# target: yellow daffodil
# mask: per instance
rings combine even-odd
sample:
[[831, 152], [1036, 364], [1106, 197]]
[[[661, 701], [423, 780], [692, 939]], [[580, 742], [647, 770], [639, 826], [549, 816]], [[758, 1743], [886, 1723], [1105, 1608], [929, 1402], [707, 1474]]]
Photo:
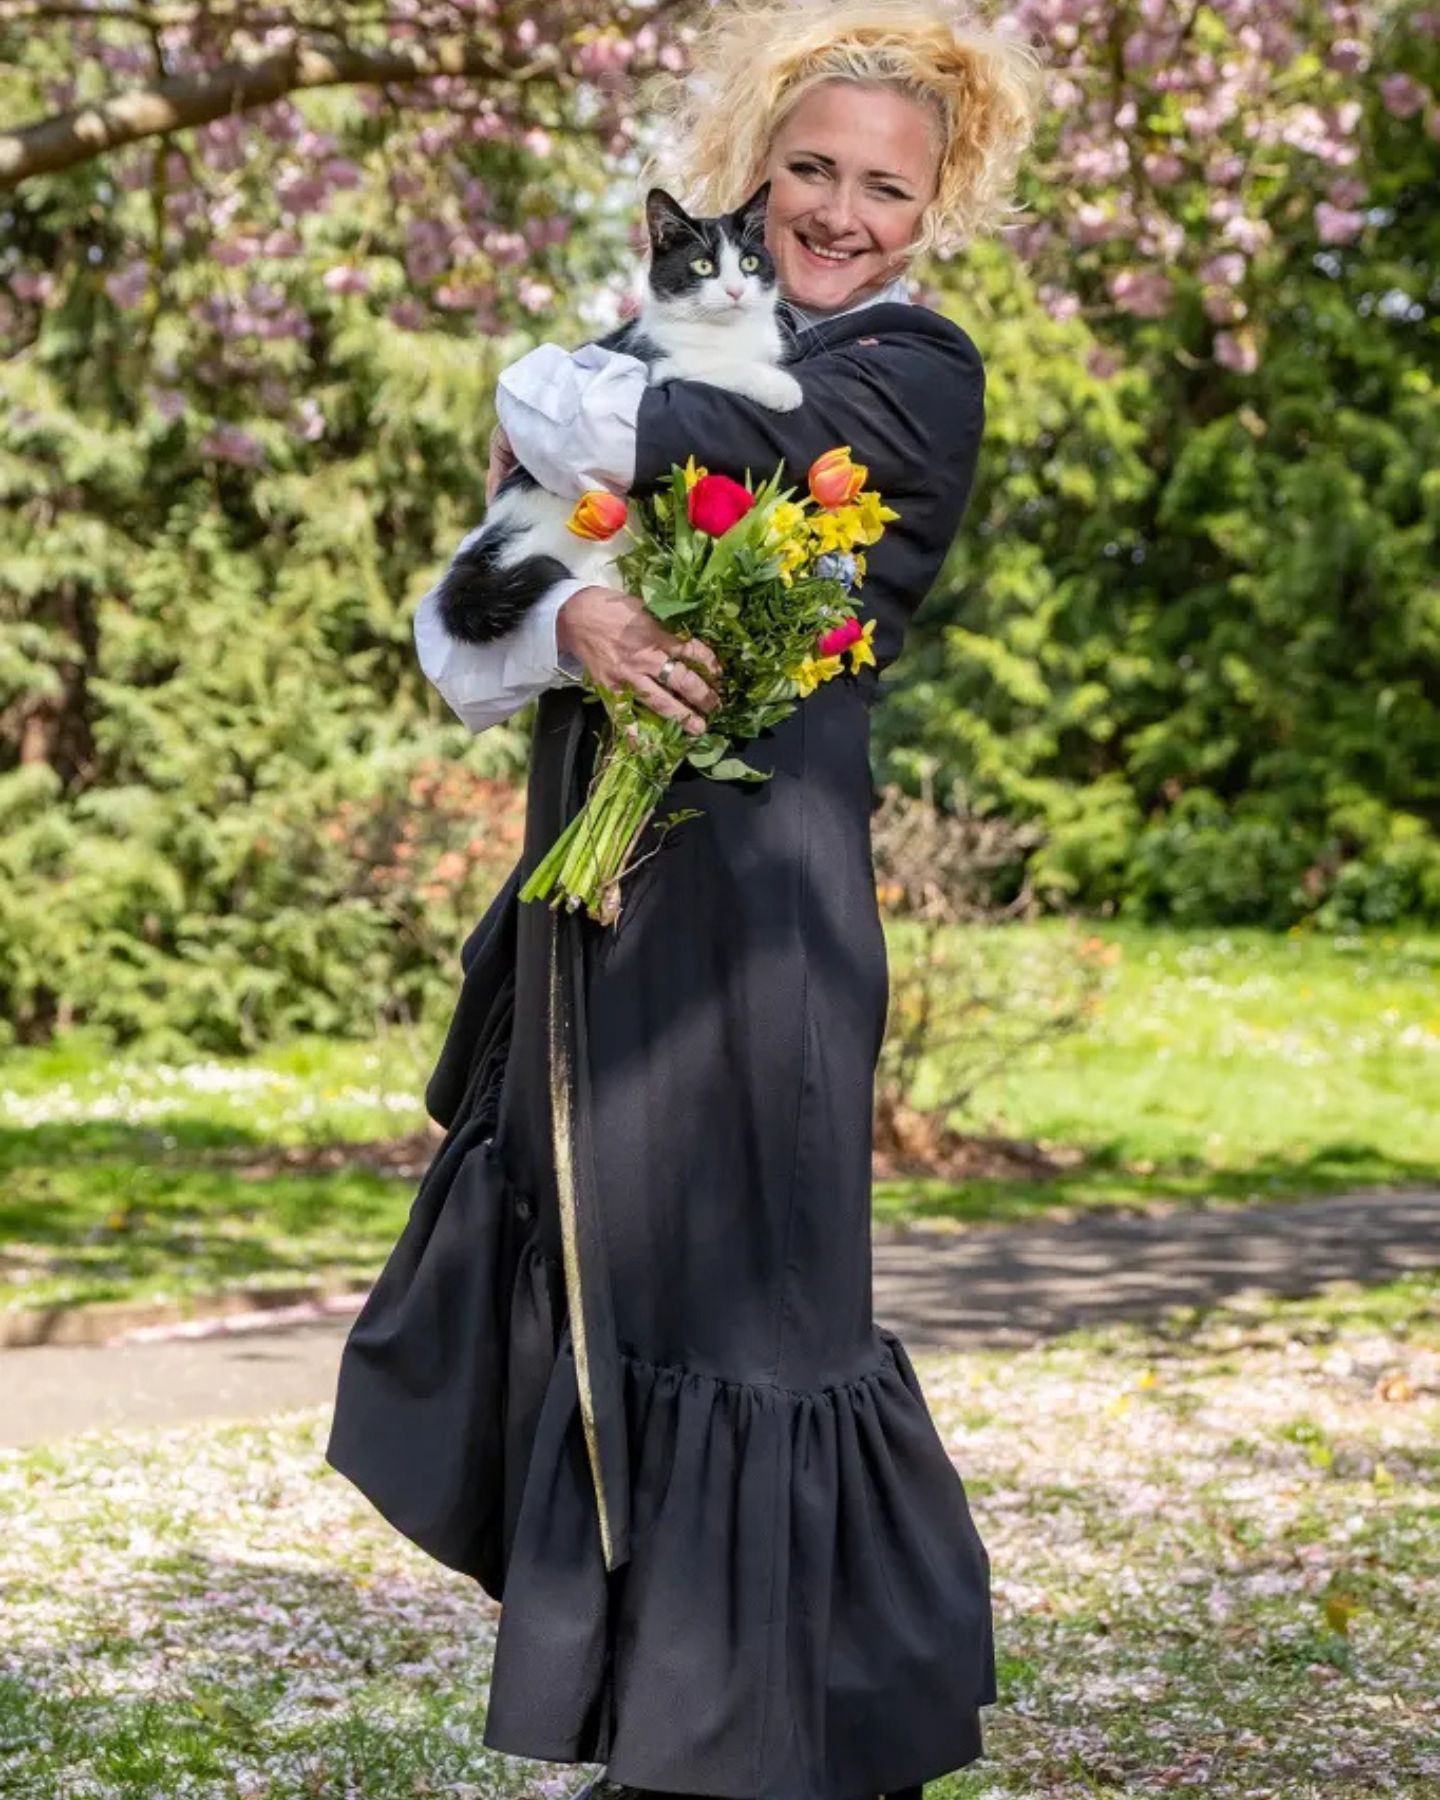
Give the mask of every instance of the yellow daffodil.
[[686, 489], [687, 493], [694, 488], [698, 481], [702, 479], [710, 472], [706, 469], [696, 465], [693, 453], [687, 459], [683, 472]]
[[865, 541], [861, 535], [861, 517], [855, 506], [843, 506], [820, 514], [810, 522], [817, 553], [831, 552], [848, 553], [860, 542]]
[[853, 508], [858, 518], [859, 529], [858, 542], [874, 545], [883, 535], [885, 524], [898, 519], [900, 514], [885, 504], [875, 491], [866, 491], [859, 495]]
[[780, 501], [771, 510], [767, 524], [767, 533], [771, 541], [779, 543], [801, 534], [807, 522], [804, 508], [792, 502]]
[[823, 657], [808, 657], [794, 669], [789, 672], [789, 678], [797, 683], [802, 696], [808, 696], [821, 683], [843, 672], [843, 661], [840, 655]]
[[875, 618], [870, 618], [865, 623], [860, 637], [846, 647], [850, 658], [850, 668], [852, 673], [865, 664], [875, 665], [872, 642], [875, 623]]

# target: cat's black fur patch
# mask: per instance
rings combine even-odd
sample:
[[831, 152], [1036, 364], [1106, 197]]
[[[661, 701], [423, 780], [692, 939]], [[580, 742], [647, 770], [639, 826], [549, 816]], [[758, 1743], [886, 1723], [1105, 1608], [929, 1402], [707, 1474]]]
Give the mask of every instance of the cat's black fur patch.
[[[522, 527], [498, 524], [454, 559], [438, 586], [437, 605], [442, 624], [451, 636], [469, 643], [486, 643], [502, 636], [518, 624], [547, 588], [571, 573], [557, 558], [538, 554], [501, 567], [496, 559]], [[517, 467], [501, 486], [536, 487], [528, 472]]]

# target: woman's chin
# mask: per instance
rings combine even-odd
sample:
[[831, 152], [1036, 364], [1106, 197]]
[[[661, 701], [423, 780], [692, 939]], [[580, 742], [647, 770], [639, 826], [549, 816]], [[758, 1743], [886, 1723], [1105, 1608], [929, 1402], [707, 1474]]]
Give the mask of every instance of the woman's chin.
[[805, 275], [791, 279], [782, 271], [780, 281], [781, 291], [788, 300], [803, 308], [819, 311], [836, 311], [849, 305], [864, 290], [865, 284], [847, 271], [844, 277], [820, 278]]

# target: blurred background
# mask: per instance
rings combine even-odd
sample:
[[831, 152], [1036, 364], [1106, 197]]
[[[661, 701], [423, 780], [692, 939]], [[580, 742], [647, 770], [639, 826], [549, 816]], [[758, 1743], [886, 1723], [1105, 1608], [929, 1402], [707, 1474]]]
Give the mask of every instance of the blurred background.
[[[1434, 1211], [1440, 1140], [1440, 7], [1310, 0], [1020, 0], [1009, 24], [1047, 48], [1047, 107], [1011, 229], [922, 268], [916, 296], [968, 330], [988, 368], [988, 427], [969, 515], [875, 714], [875, 869], [891, 950], [892, 1008], [876, 1114], [877, 1269], [889, 1315], [913, 1337], [1001, 1574], [1008, 1701], [997, 1766], [952, 1783], [957, 1794], [1426, 1793], [1437, 1771], [1433, 1517], [1440, 1311]], [[481, 513], [496, 372], [541, 340], [576, 346], [622, 316], [634, 275], [648, 84], [684, 70], [698, 5], [370, 0], [350, 4], [0, 4], [0, 1322], [36, 1398], [0, 1440], [39, 1443], [62, 1424], [154, 1424], [145, 1394], [218, 1391], [207, 1369], [39, 1359], [278, 1306], [352, 1309], [396, 1237], [436, 1139], [421, 1098], [459, 984], [459, 946], [519, 854], [530, 709], [472, 738], [424, 683], [410, 639], [413, 607]], [[539, 1778], [476, 1749], [489, 1614], [317, 1477], [315, 1414], [244, 1436], [82, 1440], [0, 1464], [0, 1487], [36, 1525], [11, 1532], [13, 1657], [0, 1660], [0, 1762], [29, 1794], [537, 1793]], [[154, 1541], [122, 1549], [94, 1508], [123, 1465]], [[130, 1701], [76, 1697], [74, 1659], [97, 1644]], [[59, 1518], [94, 1555], [72, 1584], [48, 1531]], [[223, 1552], [193, 1536], [219, 1509], [242, 1535]], [[263, 1645], [280, 1685], [246, 1687]]]

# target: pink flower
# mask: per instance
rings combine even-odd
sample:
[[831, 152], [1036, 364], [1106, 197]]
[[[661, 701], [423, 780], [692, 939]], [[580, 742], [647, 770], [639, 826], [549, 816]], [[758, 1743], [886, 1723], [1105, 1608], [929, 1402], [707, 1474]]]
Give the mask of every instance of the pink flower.
[[1252, 374], [1258, 366], [1258, 350], [1254, 338], [1247, 332], [1233, 333], [1229, 331], [1220, 331], [1215, 338], [1215, 359], [1228, 369], [1241, 374]]
[[852, 617], [820, 636], [817, 642], [816, 655], [825, 657], [839, 654], [863, 636], [863, 629], [858, 618]]
[[1364, 212], [1340, 209], [1322, 200], [1313, 210], [1320, 242], [1327, 245], [1347, 243], [1359, 236], [1366, 222]]
[[1428, 98], [1428, 91], [1422, 83], [1408, 74], [1396, 73], [1383, 78], [1379, 84], [1383, 102], [1392, 115], [1402, 119], [1411, 117], [1423, 108]]

